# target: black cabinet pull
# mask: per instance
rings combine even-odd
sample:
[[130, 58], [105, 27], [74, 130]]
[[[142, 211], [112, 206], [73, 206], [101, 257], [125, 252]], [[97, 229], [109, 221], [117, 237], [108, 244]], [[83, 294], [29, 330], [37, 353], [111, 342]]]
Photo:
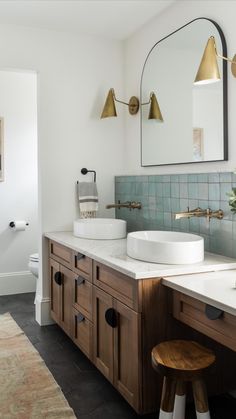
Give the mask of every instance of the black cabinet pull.
[[205, 311], [205, 313], [208, 319], [213, 320], [214, 320], [218, 319], [222, 317], [224, 313], [224, 311], [208, 304], [206, 304]]
[[76, 281], [77, 286], [78, 286], [82, 285], [85, 281], [85, 280], [82, 276], [78, 276], [75, 281]]
[[62, 283], [62, 275], [60, 271], [59, 271], [55, 273], [54, 278], [55, 282], [59, 285], [63, 284]]
[[76, 316], [77, 323], [80, 323], [85, 320], [85, 317], [80, 313], [79, 312]]
[[81, 260], [81, 259], [85, 258], [85, 255], [81, 253], [77, 253], [77, 261]]
[[107, 324], [113, 328], [117, 327], [118, 322], [117, 318], [117, 314], [115, 310], [116, 309], [110, 308], [106, 310], [105, 315], [106, 322], [109, 323]]

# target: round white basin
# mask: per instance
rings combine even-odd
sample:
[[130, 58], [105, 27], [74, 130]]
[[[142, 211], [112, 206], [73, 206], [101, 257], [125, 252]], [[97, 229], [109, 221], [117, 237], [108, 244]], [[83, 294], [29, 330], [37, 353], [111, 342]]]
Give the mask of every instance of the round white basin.
[[118, 239], [125, 238], [126, 236], [127, 225], [126, 221], [118, 219], [99, 218], [89, 219], [79, 219], [75, 221], [74, 220], [74, 224], [73, 235], [81, 238], [92, 239]]
[[202, 237], [194, 234], [180, 232], [162, 231], [138, 231], [127, 234], [127, 255], [135, 259], [150, 262], [168, 264], [191, 264], [200, 262], [204, 260], [204, 241]]

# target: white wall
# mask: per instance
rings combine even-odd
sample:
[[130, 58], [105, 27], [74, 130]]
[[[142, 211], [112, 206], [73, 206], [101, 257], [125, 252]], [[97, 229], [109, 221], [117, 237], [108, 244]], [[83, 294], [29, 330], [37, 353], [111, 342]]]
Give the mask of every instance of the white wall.
[[[36, 70], [38, 74], [38, 127], [39, 149], [39, 198], [40, 238], [45, 231], [68, 230], [72, 229], [72, 222], [77, 216], [77, 206], [75, 198], [75, 183], [77, 179], [86, 179], [79, 174], [82, 167], [97, 170], [98, 189], [101, 204], [99, 215], [107, 215], [112, 216], [112, 210], [105, 210], [106, 203], [114, 201], [114, 175], [123, 171], [123, 156], [124, 126], [122, 118], [100, 120], [100, 114], [107, 91], [110, 87], [114, 87], [118, 96], [123, 97], [123, 51], [121, 42], [94, 37], [73, 35], [61, 32], [6, 25], [0, 25], [0, 44], [1, 64], [2, 68], [15, 68]], [[37, 298], [37, 318], [39, 322], [44, 323], [48, 321], [49, 294], [47, 276], [46, 249], [39, 240], [39, 249], [41, 260], [43, 259], [43, 273], [41, 269]]]
[[[151, 21], [126, 41], [125, 48], [125, 63], [126, 93], [127, 97], [138, 94], [140, 87], [141, 74], [144, 62], [147, 55], [153, 45], [162, 38], [193, 19], [200, 17], [207, 17], [216, 21], [221, 27], [225, 35], [228, 48], [228, 54], [231, 58], [235, 54], [236, 44], [235, 19], [236, 11], [236, 1], [179, 1]], [[236, 80], [230, 72], [230, 64], [229, 66], [229, 95], [228, 99], [229, 115], [229, 161], [225, 162], [211, 163], [204, 163], [145, 168], [140, 166], [140, 129], [139, 116], [130, 118], [126, 118], [126, 146], [125, 151], [126, 161], [125, 174], [187, 173], [198, 172], [223, 171], [228, 171], [233, 170], [236, 166], [236, 120], [234, 116], [236, 105]]]
[[[22, 292], [29, 292], [35, 290], [35, 281], [28, 271], [28, 263], [29, 255], [37, 251], [38, 245], [37, 188], [37, 89], [36, 74], [21, 72], [0, 71], [0, 116], [4, 118], [4, 181], [0, 183], [0, 295]], [[26, 230], [15, 232], [8, 227], [11, 220], [26, 220], [29, 224]]]

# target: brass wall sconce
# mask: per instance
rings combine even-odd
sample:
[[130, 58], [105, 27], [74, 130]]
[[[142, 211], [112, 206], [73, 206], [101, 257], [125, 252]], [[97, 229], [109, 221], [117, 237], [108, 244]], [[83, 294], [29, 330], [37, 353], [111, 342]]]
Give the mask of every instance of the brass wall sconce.
[[234, 77], [236, 77], [236, 53], [233, 58], [234, 59], [230, 59], [221, 55], [217, 51], [216, 44], [214, 36], [211, 36], [208, 41], [203, 54], [198, 71], [194, 81], [195, 85], [212, 83], [221, 80], [217, 59], [217, 57], [227, 61], [231, 62], [231, 70]]
[[[115, 95], [115, 92], [113, 88], [111, 88], [108, 93], [103, 110], [101, 115], [101, 119], [109, 117], [117, 117], [115, 102], [121, 103], [127, 105], [131, 115], [136, 115], [139, 109], [140, 104], [139, 99], [135, 96], [131, 97], [128, 103], [117, 99]], [[154, 119], [158, 120], [163, 121], [163, 119], [157, 99], [155, 94], [151, 91], [149, 101], [146, 103], [142, 103], [141, 105], [150, 105], [149, 114], [148, 119]]]

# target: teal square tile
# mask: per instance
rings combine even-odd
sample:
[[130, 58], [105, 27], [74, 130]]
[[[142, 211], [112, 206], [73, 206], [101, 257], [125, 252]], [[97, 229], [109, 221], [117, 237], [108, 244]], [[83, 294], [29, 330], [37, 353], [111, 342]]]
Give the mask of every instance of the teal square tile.
[[162, 212], [164, 209], [164, 203], [162, 198], [156, 198], [156, 206], [157, 210], [161, 210]]
[[198, 197], [198, 184], [196, 183], [189, 183], [188, 186], [188, 195], [190, 199], [197, 199]]
[[164, 183], [162, 184], [163, 190], [163, 197], [170, 197], [170, 193], [171, 189], [170, 187], [170, 183]]
[[201, 234], [206, 234], [206, 235], [208, 234], [209, 236], [210, 232], [210, 225], [209, 220], [205, 217], [201, 217], [203, 218], [199, 218], [199, 230]]
[[156, 201], [156, 197], [152, 196], [149, 196], [148, 199], [148, 208], [151, 209], [156, 209], [156, 205], [157, 205]]
[[164, 224], [164, 213], [159, 211], [157, 211], [156, 214], [156, 219], [157, 225], [158, 227], [162, 227]]
[[208, 207], [209, 209], [209, 204], [208, 200], [204, 200], [200, 199], [198, 201], [198, 205], [201, 209], [206, 210]]
[[170, 182], [170, 175], [163, 175], [163, 182]]
[[148, 182], [148, 176], [136, 176], [136, 182], [142, 182], [140, 183], [147, 182]]
[[227, 172], [223, 173], [220, 173], [220, 183], [230, 183], [232, 180], [231, 172]]
[[218, 183], [220, 182], [220, 178], [219, 173], [209, 173], [208, 175], [208, 179], [209, 183]]
[[171, 198], [179, 198], [180, 194], [180, 187], [179, 183], [171, 183]]
[[198, 199], [208, 200], [208, 183], [199, 183], [198, 186]]
[[199, 218], [195, 217], [193, 217], [189, 219], [189, 231], [195, 233], [199, 233], [200, 231], [200, 225]]
[[180, 183], [180, 198], [188, 198], [188, 184], [186, 183]]
[[189, 174], [188, 177], [188, 182], [190, 183], [194, 183], [198, 181], [197, 174]]
[[169, 198], [163, 198], [163, 208], [164, 212], [171, 212], [171, 199]]
[[189, 199], [184, 199], [180, 198], [180, 211], [183, 212], [187, 212], [189, 203], [188, 200]]
[[231, 192], [231, 184], [227, 183], [221, 183], [220, 186], [220, 200], [223, 201], [228, 201], [229, 199], [228, 195], [226, 194]]
[[212, 211], [218, 211], [220, 208], [220, 201], [210, 201], [210, 205], [209, 206]]
[[180, 199], [178, 198], [171, 198], [171, 211], [175, 213], [180, 211]]
[[150, 183], [149, 181], [148, 186], [148, 195], [151, 196], [155, 196], [156, 194], [156, 187], [155, 189], [156, 184], [154, 183]]
[[196, 209], [198, 206], [199, 208], [199, 201], [196, 199], [189, 199], [189, 207], [190, 211]]
[[172, 224], [172, 217], [171, 213], [168, 213], [164, 212], [164, 226], [169, 227], [167, 228], [171, 228]]
[[209, 201], [213, 200], [214, 201], [218, 200], [219, 202], [220, 198], [220, 184], [216, 183], [209, 183]]
[[156, 191], [156, 195], [159, 199], [160, 198], [163, 196], [163, 184], [161, 183], [156, 183], [155, 186]]
[[231, 221], [222, 219], [224, 220], [220, 220], [220, 224], [221, 238], [224, 239], [232, 240], [233, 234], [233, 225]]
[[202, 173], [204, 174], [198, 174], [197, 177], [199, 183], [208, 183], [208, 174], [206, 173]]
[[183, 218], [178, 221], [180, 221], [179, 226], [180, 230], [184, 232], [189, 232], [189, 219], [187, 218]]
[[179, 175], [179, 182], [182, 183], [187, 183], [188, 181], [188, 175], [186, 174], [183, 174]]
[[171, 175], [170, 179], [171, 183], [178, 183], [179, 181], [179, 175]]

